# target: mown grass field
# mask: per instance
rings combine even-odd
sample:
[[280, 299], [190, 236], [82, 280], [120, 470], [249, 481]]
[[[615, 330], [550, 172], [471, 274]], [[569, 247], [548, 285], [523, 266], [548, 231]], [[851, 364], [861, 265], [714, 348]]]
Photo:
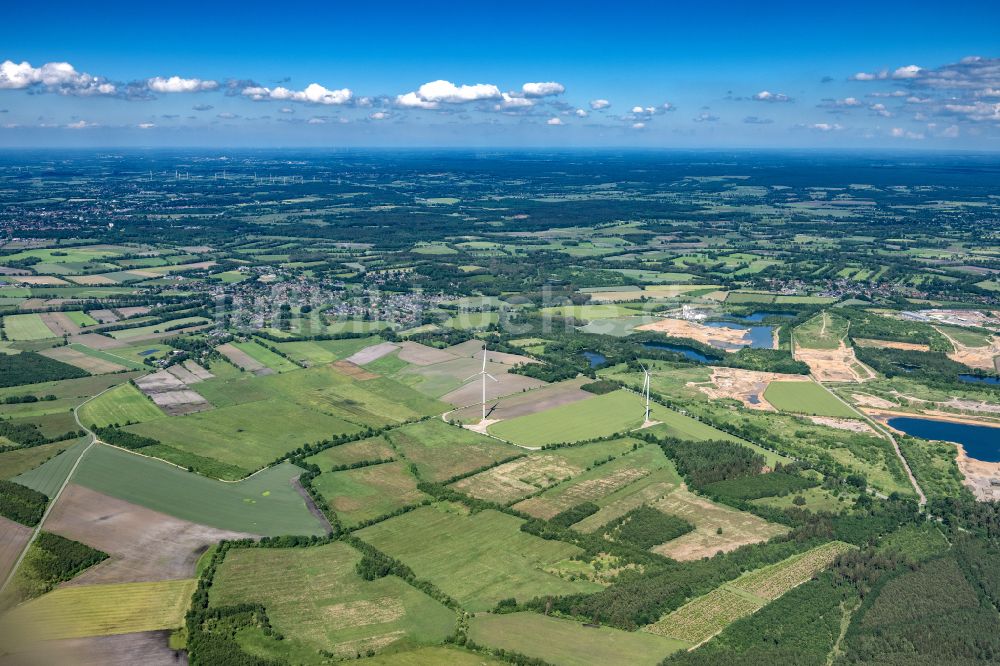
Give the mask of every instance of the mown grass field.
[[324, 471], [329, 471], [333, 466], [348, 465], [364, 461], [384, 460], [395, 457], [395, 452], [383, 434], [375, 437], [368, 438], [329, 448], [307, 458], [307, 462], [318, 465]]
[[644, 404], [639, 396], [623, 390], [619, 390], [582, 401], [559, 406], [552, 409], [500, 422], [489, 427], [489, 432], [498, 437], [521, 445], [536, 446], [559, 442], [574, 442], [630, 430], [642, 426], [644, 415]]
[[386, 436], [403, 454], [409, 462], [414, 463], [423, 478], [433, 481], [442, 481], [483, 467], [499, 460], [522, 454], [523, 450], [463, 428], [449, 425], [438, 419], [431, 419], [390, 431]]
[[403, 507], [423, 501], [428, 496], [417, 489], [417, 481], [410, 473], [405, 462], [394, 462], [335, 472], [325, 472], [313, 480], [313, 486], [323, 497], [345, 525], [351, 527], [367, 520], [379, 517]]
[[845, 418], [857, 418], [857, 414], [822, 387], [813, 382], [781, 381], [775, 381], [770, 383], [764, 393], [764, 398], [776, 408], [783, 411], [820, 416], [827, 416]]
[[98, 636], [177, 628], [182, 625], [197, 581], [190, 580], [62, 587], [19, 606], [7, 615], [12, 627], [20, 629], [20, 638], [30, 641]]
[[26, 314], [7, 315], [3, 319], [4, 332], [8, 340], [17, 341], [36, 340], [54, 337], [55, 335], [42, 320], [39, 314]]
[[[289, 481], [302, 470], [286, 462], [241, 481], [229, 484], [207, 478], [150, 458], [102, 445], [91, 449], [78, 468], [73, 482], [93, 490], [189, 521], [222, 529], [272, 536], [287, 534], [324, 534], [324, 528], [308, 510], [304, 501]], [[65, 453], [46, 465], [69, 454]]]
[[565, 580], [545, 571], [546, 567], [580, 552], [575, 546], [555, 541], [547, 541], [520, 531], [521, 520], [489, 509], [471, 516], [463, 507], [446, 503], [423, 507], [359, 531], [356, 536], [411, 566], [418, 578], [428, 579], [471, 611], [483, 611], [492, 608], [499, 600], [512, 597], [524, 602], [538, 595], [554, 595], [597, 591], [601, 587], [591, 582]]
[[352, 658], [371, 649], [381, 651], [387, 648], [439, 643], [454, 630], [455, 613], [393, 575], [368, 582], [356, 574], [355, 567], [362, 555], [342, 541], [312, 548], [282, 549], [231, 549], [218, 569], [210, 595], [210, 605], [219, 606], [240, 603], [260, 603], [265, 606], [272, 626], [286, 637], [280, 642], [265, 638], [258, 632], [243, 634], [238, 640], [288, 657], [299, 652], [311, 652], [311, 661], [318, 660], [317, 650], [326, 650], [340, 657]]
[[629, 632], [607, 627], [588, 627], [578, 622], [532, 613], [479, 614], [470, 621], [468, 636], [477, 644], [508, 650], [565, 666], [587, 666], [595, 664], [621, 664], [654, 666], [674, 652], [690, 647], [689, 643], [644, 632]]
[[118, 364], [133, 370], [144, 370], [148, 368], [143, 364], [124, 355], [117, 349], [112, 352], [96, 350], [79, 343], [71, 343], [69, 348], [94, 358], [103, 360]]
[[165, 414], [148, 398], [130, 383], [125, 383], [106, 392], [85, 404], [77, 411], [81, 422], [89, 427], [93, 425], [104, 427], [116, 423], [122, 425], [132, 422], [142, 422], [165, 418]]
[[239, 342], [233, 343], [233, 346], [242, 351], [255, 360], [269, 368], [279, 372], [288, 372], [300, 368], [297, 365], [258, 343], [254, 341], [249, 342]]

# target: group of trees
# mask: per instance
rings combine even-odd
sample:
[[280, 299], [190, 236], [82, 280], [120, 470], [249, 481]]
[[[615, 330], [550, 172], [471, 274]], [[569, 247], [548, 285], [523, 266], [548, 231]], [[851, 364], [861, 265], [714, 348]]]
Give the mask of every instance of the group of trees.
[[0, 388], [68, 379], [86, 377], [90, 374], [77, 367], [55, 360], [34, 352], [25, 351], [18, 354], [0, 355]]
[[48, 503], [48, 497], [44, 494], [28, 487], [9, 480], [0, 480], [0, 515], [19, 523], [29, 526], [36, 526], [41, 519]]

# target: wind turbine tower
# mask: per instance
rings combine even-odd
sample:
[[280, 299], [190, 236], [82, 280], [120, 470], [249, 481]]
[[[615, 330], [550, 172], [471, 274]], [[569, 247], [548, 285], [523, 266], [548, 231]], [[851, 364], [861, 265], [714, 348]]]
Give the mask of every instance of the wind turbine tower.
[[640, 364], [644, 373], [644, 379], [643, 390], [645, 397], [645, 421], [647, 424], [650, 420], [650, 389], [651, 377], [649, 372], [645, 367]]
[[483, 350], [483, 359], [482, 370], [466, 379], [466, 382], [478, 376], [482, 376], [482, 420], [485, 421], [486, 417], [486, 397], [487, 377], [497, 383], [499, 381], [486, 371], [487, 353], [486, 343], [484, 341]]

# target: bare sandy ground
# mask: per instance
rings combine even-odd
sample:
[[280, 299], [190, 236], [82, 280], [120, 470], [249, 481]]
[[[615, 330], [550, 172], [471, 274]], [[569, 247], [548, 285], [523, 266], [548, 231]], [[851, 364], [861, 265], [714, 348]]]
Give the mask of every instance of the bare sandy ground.
[[42, 320], [57, 336], [70, 335], [76, 334], [80, 331], [80, 327], [68, 317], [65, 313], [59, 312], [47, 312], [39, 315]]
[[876, 378], [876, 374], [857, 360], [853, 348], [846, 345], [841, 341], [838, 349], [807, 349], [796, 345], [794, 353], [795, 358], [806, 363], [810, 368], [813, 375], [821, 382], [836, 382], [859, 383]]
[[924, 351], [930, 351], [929, 345], [923, 344], [894, 341], [889, 341], [873, 339], [854, 339], [853, 341], [857, 346], [879, 348], [887, 348], [903, 350]]
[[175, 580], [193, 578], [198, 557], [211, 545], [222, 539], [238, 539], [255, 536], [249, 534], [222, 530], [178, 519], [74, 484], [69, 484], [46, 522], [46, 530], [84, 543], [107, 553], [112, 557], [64, 584], [68, 586], [94, 584]]
[[370, 372], [353, 362], [346, 360], [340, 360], [332, 363], [331, 366], [341, 373], [359, 381], [365, 381], [378, 378], [380, 376]]
[[996, 359], [1000, 354], [1000, 336], [993, 336], [989, 345], [981, 347], [970, 347], [962, 344], [939, 328], [934, 327], [952, 343], [954, 350], [948, 353], [948, 357], [957, 362], [962, 363], [972, 368], [985, 370], [991, 372], [997, 371]]
[[958, 450], [956, 459], [959, 469], [965, 478], [964, 483], [979, 501], [993, 501], [1000, 500], [1000, 485], [993, 486], [994, 481], [1000, 484], [1000, 463], [994, 463], [976, 460], [969, 457], [961, 445], [956, 445]]
[[97, 350], [102, 350], [118, 348], [126, 346], [126, 343], [107, 336], [96, 333], [86, 333], [73, 336], [71, 340]]
[[32, 534], [32, 528], [20, 524], [0, 516], [0, 583], [5, 580], [10, 571]]
[[413, 342], [407, 341], [400, 344], [400, 351], [398, 356], [401, 360], [414, 365], [425, 366], [443, 362], [453, 360], [457, 357], [449, 352]]
[[273, 371], [241, 350], [230, 344], [226, 343], [217, 347], [216, 350], [225, 356], [237, 366], [247, 371], [252, 372], [257, 375], [273, 374]]
[[126, 370], [126, 367], [107, 360], [93, 357], [68, 347], [56, 347], [40, 351], [39, 353], [50, 358], [78, 367], [92, 374], [106, 374]]
[[362, 349], [343, 360], [358, 365], [364, 365], [383, 357], [399, 349], [398, 345], [390, 342], [385, 342], [369, 346]]
[[189, 372], [200, 380], [206, 380], [214, 378], [213, 374], [193, 360], [186, 360], [182, 364]]
[[120, 319], [118, 315], [113, 312], [109, 309], [97, 309], [89, 311], [90, 316], [102, 324], [112, 323], [116, 322]]
[[742, 329], [723, 327], [718, 328], [705, 326], [688, 320], [665, 318], [639, 326], [635, 330], [661, 332], [674, 337], [688, 338], [729, 351], [749, 345], [749, 329]]
[[188, 663], [186, 653], [172, 650], [168, 646], [169, 631], [153, 631], [136, 633], [60, 640], [38, 644], [28, 651], [12, 655], [0, 656], [0, 666], [117, 666], [182, 666]]
[[805, 416], [811, 421], [816, 424], [843, 430], [862, 433], [872, 433], [875, 431], [867, 423], [862, 420], [820, 416]]
[[731, 368], [713, 367], [711, 383], [689, 382], [687, 386], [692, 386], [713, 399], [722, 399], [726, 398], [739, 400], [748, 408], [766, 411], [777, 411], [764, 397], [764, 392], [771, 381], [809, 381], [808, 377], [790, 374], [762, 372]]
[[[168, 415], [174, 416], [192, 413], [212, 409], [212, 405], [202, 396], [190, 388], [179, 378], [178, 373], [174, 373], [168, 370], [163, 370], [134, 380], [137, 387]], [[185, 373], [188, 371], [180, 370]]]

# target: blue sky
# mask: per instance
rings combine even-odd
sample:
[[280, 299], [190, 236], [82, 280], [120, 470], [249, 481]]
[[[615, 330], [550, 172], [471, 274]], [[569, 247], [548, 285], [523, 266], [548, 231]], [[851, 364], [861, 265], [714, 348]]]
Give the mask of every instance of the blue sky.
[[45, 146], [385, 146], [873, 147], [998, 150], [1000, 139], [1000, 3], [854, 2], [714, 2], [536, 2], [279, 3], [45, 3], [43, 10], [22, 2], [6, 8], [0, 30], [0, 147]]

